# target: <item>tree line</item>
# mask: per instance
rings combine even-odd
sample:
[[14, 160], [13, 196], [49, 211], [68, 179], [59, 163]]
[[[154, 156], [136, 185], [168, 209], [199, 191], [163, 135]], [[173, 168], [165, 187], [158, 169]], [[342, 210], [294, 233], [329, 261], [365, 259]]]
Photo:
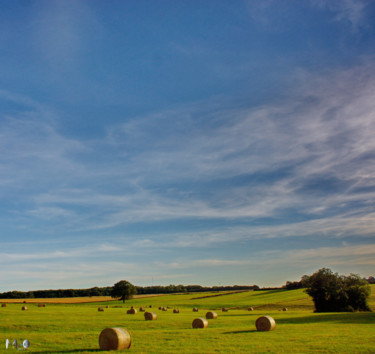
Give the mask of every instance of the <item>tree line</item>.
[[110, 296], [113, 287], [94, 287], [87, 289], [71, 289], [43, 290], [29, 291], [25, 292], [19, 291], [13, 291], [0, 293], [0, 299], [10, 299], [33, 298], [55, 298], [78, 297], [105, 296]]
[[[55, 298], [78, 297], [107, 296], [111, 296], [113, 288], [113, 286], [107, 287], [96, 287], [85, 289], [69, 289], [47, 290], [25, 291], [27, 292], [17, 291], [12, 291], [0, 293], [0, 299], [43, 298]], [[150, 286], [144, 287], [136, 286], [137, 294], [156, 294], [179, 293], [204, 292], [217, 291], [255, 290], [259, 289], [258, 285], [247, 286], [243, 285], [225, 286], [218, 286], [208, 287], [197, 285], [171, 285], [173, 284], [165, 286]]]

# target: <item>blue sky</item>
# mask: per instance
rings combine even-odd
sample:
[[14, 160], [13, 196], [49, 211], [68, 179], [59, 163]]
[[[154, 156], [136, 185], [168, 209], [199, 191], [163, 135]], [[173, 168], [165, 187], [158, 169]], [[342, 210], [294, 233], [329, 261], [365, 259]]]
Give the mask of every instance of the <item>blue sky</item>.
[[362, 0], [260, 1], [101, 1], [94, 0], [33, 1], [0, 1], [0, 291], [109, 286], [124, 278], [139, 286], [177, 284], [278, 286], [326, 266], [342, 274], [355, 273], [368, 277], [375, 272], [375, 2]]

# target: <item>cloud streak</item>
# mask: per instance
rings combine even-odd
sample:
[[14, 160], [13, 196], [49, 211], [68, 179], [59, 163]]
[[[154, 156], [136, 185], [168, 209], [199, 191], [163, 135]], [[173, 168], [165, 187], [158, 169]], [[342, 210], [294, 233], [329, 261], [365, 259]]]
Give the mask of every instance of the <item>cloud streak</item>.
[[[186, 218], [219, 219], [253, 219], [265, 217], [279, 217], [286, 210], [294, 210], [312, 218], [332, 220], [346, 216], [349, 206], [356, 202], [360, 215], [372, 220], [373, 216], [367, 211], [374, 197], [374, 174], [375, 143], [372, 137], [375, 123], [373, 118], [375, 83], [374, 65], [369, 61], [364, 65], [348, 70], [340, 70], [324, 78], [304, 72], [297, 73], [300, 91], [282, 102], [254, 108], [221, 109], [217, 102], [204, 103], [134, 119], [123, 125], [111, 128], [107, 136], [100, 139], [84, 142], [65, 137], [59, 132], [53, 114], [48, 115], [40, 108], [18, 117], [10, 117], [2, 122], [2, 173], [0, 179], [3, 193], [11, 193], [21, 185], [29, 206], [24, 211], [23, 218], [50, 219], [59, 227], [59, 218], [71, 229], [83, 230], [104, 229], [141, 221], [157, 221]], [[190, 134], [184, 134], [187, 126]]]

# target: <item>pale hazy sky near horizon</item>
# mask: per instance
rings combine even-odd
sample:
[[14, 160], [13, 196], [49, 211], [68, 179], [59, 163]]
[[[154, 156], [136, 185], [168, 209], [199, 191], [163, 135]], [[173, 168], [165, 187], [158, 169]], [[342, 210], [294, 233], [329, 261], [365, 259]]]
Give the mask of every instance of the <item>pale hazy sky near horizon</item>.
[[0, 291], [110, 286], [123, 278], [139, 286], [177, 284], [278, 286], [326, 266], [339, 274], [357, 273], [366, 277], [375, 274], [375, 1], [363, 0], [165, 1], [21, 0], [0, 1]]

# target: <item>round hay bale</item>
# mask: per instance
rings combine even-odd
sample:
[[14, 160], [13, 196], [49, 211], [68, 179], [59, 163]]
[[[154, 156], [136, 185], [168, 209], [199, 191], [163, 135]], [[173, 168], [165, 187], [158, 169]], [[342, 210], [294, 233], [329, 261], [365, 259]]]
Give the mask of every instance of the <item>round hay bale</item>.
[[175, 309], [174, 308], [173, 313], [179, 313], [180, 312], [179, 309]]
[[287, 311], [288, 310], [285, 306], [282, 310], [283, 311]]
[[26, 303], [26, 301], [23, 301], [23, 303]]
[[149, 305], [149, 308], [152, 308], [152, 305]]
[[198, 312], [198, 308], [193, 308], [193, 312]]
[[222, 308], [222, 312], [228, 312], [228, 308]]
[[161, 310], [164, 308], [160, 306], [158, 309]]
[[104, 308], [103, 307], [99, 307], [98, 310], [98, 312], [104, 312]]
[[254, 311], [254, 308], [253, 307], [249, 307], [248, 310], [249, 311]]
[[145, 312], [144, 314], [145, 320], [156, 320], [157, 318], [157, 314], [153, 312]]
[[204, 318], [200, 317], [202, 318], [197, 318], [193, 320], [192, 325], [193, 328], [207, 328], [208, 326], [208, 321]]
[[100, 333], [99, 338], [99, 345], [101, 350], [119, 350], [126, 349], [130, 348], [131, 344], [131, 336], [127, 329], [123, 328], [106, 328]]
[[212, 311], [210, 311], [206, 313], [206, 319], [217, 319], [218, 316], [216, 312]]
[[104, 307], [108, 309], [110, 307], [107, 305]]
[[23, 306], [22, 309], [24, 311], [28, 310], [29, 309], [25, 306]]
[[145, 307], [140, 307], [139, 310], [141, 312], [145, 312]]
[[256, 320], [255, 324], [257, 331], [269, 331], [274, 330], [276, 326], [276, 322], [275, 321], [272, 317], [268, 316], [261, 316]]
[[8, 304], [4, 303], [0, 306], [3, 307], [7, 307], [7, 305]]
[[132, 308], [128, 310], [127, 313], [128, 314], [136, 314], [137, 312], [138, 311], [134, 308]]
[[45, 305], [43, 304], [38, 304], [38, 307], [45, 307]]
[[168, 310], [167, 307], [163, 307], [162, 310], [163, 311], [167, 311]]

